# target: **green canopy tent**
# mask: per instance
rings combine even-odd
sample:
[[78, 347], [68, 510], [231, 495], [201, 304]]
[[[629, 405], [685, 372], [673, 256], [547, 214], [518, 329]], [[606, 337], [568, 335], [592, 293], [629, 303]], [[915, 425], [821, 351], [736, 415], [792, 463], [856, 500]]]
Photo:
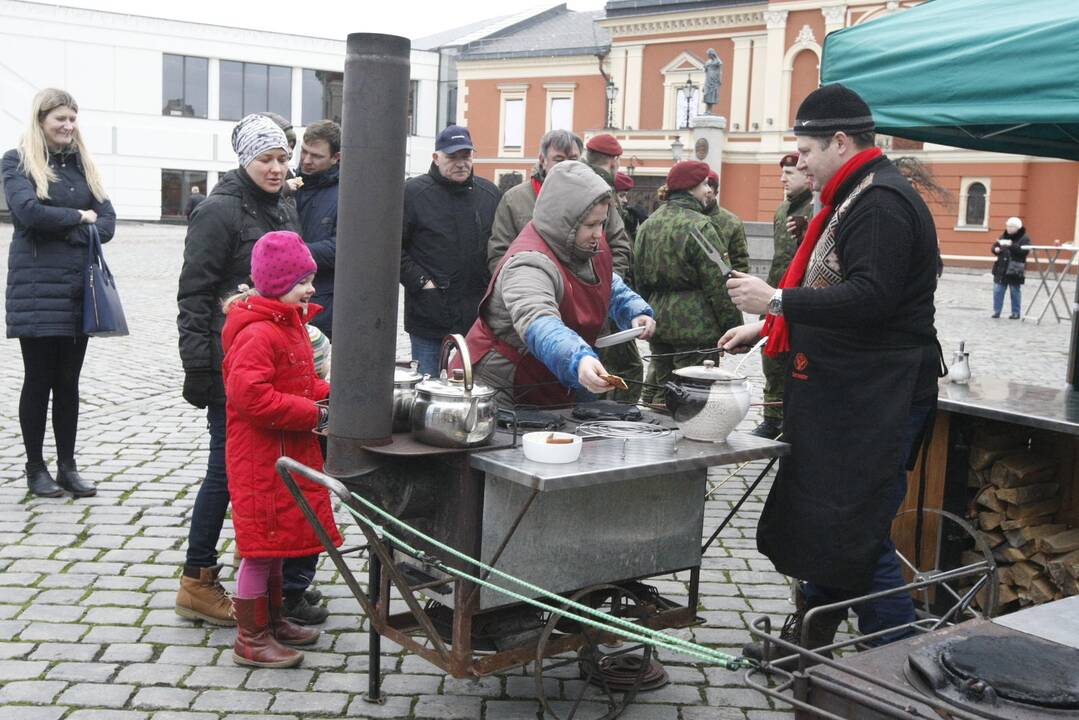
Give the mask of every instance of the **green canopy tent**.
[[[878, 132], [909, 139], [978, 150], [1079, 160], [1079, 73], [1075, 68], [1079, 52], [1079, 0], [931, 0], [921, 5], [827, 35], [821, 63], [821, 84], [840, 82], [858, 92], [872, 108]], [[1079, 390], [1079, 316], [1073, 318], [1066, 382], [1074, 390]], [[1079, 290], [1077, 286], [1075, 307], [1079, 310]]]
[[821, 69], [821, 84], [839, 82], [857, 91], [872, 107], [878, 132], [911, 139], [971, 149], [1079, 160], [1079, 4], [1079, 0], [931, 0], [922, 5], [829, 34], [825, 40]]

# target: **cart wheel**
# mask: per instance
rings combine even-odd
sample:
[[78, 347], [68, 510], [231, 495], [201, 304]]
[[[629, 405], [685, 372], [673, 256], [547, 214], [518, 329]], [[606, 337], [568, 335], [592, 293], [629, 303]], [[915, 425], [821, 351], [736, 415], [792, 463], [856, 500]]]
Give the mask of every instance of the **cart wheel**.
[[[635, 698], [643, 679], [653, 667], [652, 646], [616, 639], [595, 628], [565, 617], [562, 613], [551, 613], [537, 644], [534, 676], [537, 696], [547, 715], [556, 720], [612, 720], [618, 717]], [[602, 610], [603, 614], [639, 622], [653, 613], [635, 594], [618, 586], [604, 584], [584, 589], [571, 596], [569, 600]], [[543, 673], [574, 664], [578, 664], [583, 682], [573, 698], [566, 698], [570, 705], [564, 716], [557, 715], [546, 696]], [[548, 642], [569, 634], [577, 635], [577, 658], [555, 658], [554, 662], [544, 666]], [[593, 685], [601, 691], [595, 700], [604, 704], [603, 709], [597, 709], [594, 702], [582, 703], [588, 690]]]

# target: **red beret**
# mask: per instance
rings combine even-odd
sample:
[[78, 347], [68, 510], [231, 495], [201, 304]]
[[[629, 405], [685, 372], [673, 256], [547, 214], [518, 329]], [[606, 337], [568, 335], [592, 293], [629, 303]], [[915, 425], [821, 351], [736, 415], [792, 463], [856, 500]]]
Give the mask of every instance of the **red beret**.
[[622, 146], [614, 136], [608, 133], [593, 136], [586, 144], [587, 149], [600, 153], [612, 156], [621, 156], [623, 152]]
[[615, 188], [617, 192], [627, 191], [635, 187], [635, 182], [627, 173], [617, 172], [615, 176]]
[[799, 160], [799, 154], [793, 152], [785, 155], [780, 159], [779, 164], [780, 167], [792, 167], [796, 166]]
[[688, 190], [694, 188], [707, 179], [710, 171], [708, 164], [693, 159], [676, 163], [667, 174], [667, 186], [670, 191]]
[[719, 180], [718, 174], [714, 171], [710, 171], [707, 177], [707, 181], [714, 191], [718, 192]]

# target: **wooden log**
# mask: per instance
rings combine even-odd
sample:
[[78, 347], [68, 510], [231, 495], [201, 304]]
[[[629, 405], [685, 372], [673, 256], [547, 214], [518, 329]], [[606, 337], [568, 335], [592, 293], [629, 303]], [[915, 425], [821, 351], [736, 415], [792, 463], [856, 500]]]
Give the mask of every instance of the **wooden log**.
[[1043, 455], [1029, 452], [1023, 452], [1006, 456], [993, 464], [990, 476], [990, 483], [1003, 488], [1010, 488], [1049, 482], [1054, 479], [1056, 469], [1054, 459]]
[[1014, 548], [1005, 544], [993, 549], [993, 556], [999, 562], [1016, 562], [1026, 560], [1028, 556], [1019, 548]]
[[[1018, 594], [1013, 586], [1003, 583], [998, 583], [998, 600], [997, 609], [1001, 608], [1015, 602], [1018, 598]], [[975, 596], [978, 607], [985, 608], [988, 602], [988, 589], [983, 587]]]
[[1049, 499], [1025, 504], [1015, 505], [1008, 505], [1006, 513], [1008, 520], [1031, 520], [1039, 517], [1056, 513], [1060, 508], [1061, 501], [1059, 497], [1055, 497]]
[[975, 500], [977, 505], [988, 510], [997, 512], [1006, 511], [1006, 506], [997, 498], [997, 488], [992, 485], [986, 485], [978, 494]]
[[979, 527], [983, 530], [994, 530], [1000, 527], [1001, 522], [1005, 519], [1004, 513], [996, 512], [978, 512], [978, 521]]
[[1069, 580], [1074, 581], [1079, 579], [1079, 550], [1076, 550], [1061, 556], [1050, 558], [1046, 563], [1045, 568], [1050, 577], [1057, 585], [1063, 589], [1069, 585]]
[[1030, 519], [1025, 518], [1013, 519], [1005, 519], [1001, 521], [1000, 530], [1005, 532], [1012, 531], [1026, 527], [1041, 525], [1051, 523], [1053, 519], [1053, 515], [1045, 515]]
[[1042, 552], [1037, 552], [1030, 556], [1029, 561], [1040, 567], [1045, 568], [1050, 558], [1051, 557]]
[[1035, 565], [1024, 560], [1014, 563], [1010, 568], [1010, 574], [1013, 584], [1026, 589], [1030, 588], [1035, 579], [1042, 576], [1040, 569]]
[[1055, 588], [1043, 577], [1038, 577], [1033, 580], [1028, 590], [1030, 594], [1032, 601], [1037, 604], [1048, 602], [1054, 599], [1057, 594]]
[[1038, 550], [1047, 554], [1058, 555], [1069, 553], [1075, 550], [1079, 550], [1079, 527], [1036, 539]]
[[999, 501], [1015, 504], [1023, 504], [1048, 499], [1055, 496], [1059, 491], [1061, 485], [1057, 482], [1050, 482], [1011, 488], [997, 488], [994, 494]]
[[1060, 532], [1067, 529], [1066, 524], [1058, 524], [1046, 523], [1043, 524], [1027, 526], [1012, 530], [1005, 531], [1005, 537], [1008, 543], [1014, 547], [1019, 547], [1033, 540]]
[[989, 478], [989, 472], [988, 468], [980, 471], [971, 468], [967, 477], [967, 488], [979, 488], [988, 484]]
[[1011, 571], [1011, 565], [1002, 565], [998, 567], [997, 575], [999, 583], [1010, 585], [1014, 584]]
[[974, 550], [963, 550], [960, 556], [960, 564], [963, 566], [971, 565], [983, 562], [985, 560], [985, 556], [981, 552]]
[[1027, 445], [1028, 435], [1020, 431], [1014, 426], [1008, 425], [986, 424], [976, 429], [972, 440], [969, 455], [969, 462], [972, 469], [977, 470], [983, 470], [988, 468], [999, 459]]
[[1005, 537], [1002, 531], [989, 531], [980, 533], [990, 548], [996, 547], [1005, 542]]

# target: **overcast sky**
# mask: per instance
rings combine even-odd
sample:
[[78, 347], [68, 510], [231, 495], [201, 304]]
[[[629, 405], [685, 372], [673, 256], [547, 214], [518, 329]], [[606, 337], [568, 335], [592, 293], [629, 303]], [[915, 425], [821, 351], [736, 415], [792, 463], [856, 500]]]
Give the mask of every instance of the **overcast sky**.
[[[342, 39], [352, 32], [379, 32], [417, 38], [486, 19], [510, 14], [546, 5], [536, 0], [388, 0], [364, 0], [348, 2], [320, 0], [174, 0], [170, 2], [138, 0], [66, 0], [65, 6], [255, 29]], [[604, 7], [604, 0], [571, 0], [567, 5], [573, 10], [595, 10]]]

